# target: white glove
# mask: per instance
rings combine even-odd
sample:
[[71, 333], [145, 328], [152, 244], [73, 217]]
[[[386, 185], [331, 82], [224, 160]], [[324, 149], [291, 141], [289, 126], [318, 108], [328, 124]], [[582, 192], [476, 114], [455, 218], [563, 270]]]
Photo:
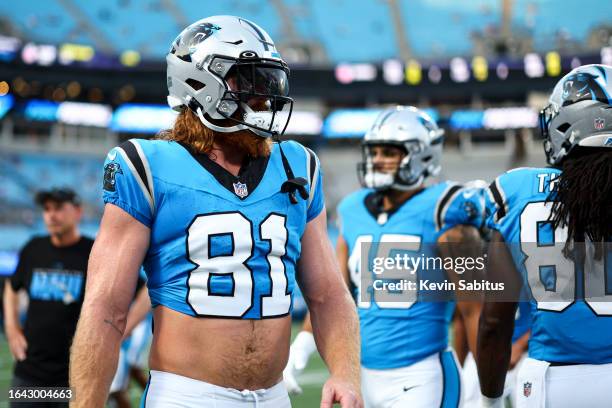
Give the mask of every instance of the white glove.
[[504, 400], [502, 396], [495, 398], [490, 398], [483, 395], [481, 395], [481, 407], [484, 408], [504, 408]]
[[312, 353], [316, 352], [316, 344], [312, 333], [305, 331], [301, 331], [296, 337], [290, 348], [290, 352], [287, 365], [283, 372], [283, 377], [285, 386], [289, 394], [301, 394], [302, 390], [297, 381], [297, 378], [305, 368]]

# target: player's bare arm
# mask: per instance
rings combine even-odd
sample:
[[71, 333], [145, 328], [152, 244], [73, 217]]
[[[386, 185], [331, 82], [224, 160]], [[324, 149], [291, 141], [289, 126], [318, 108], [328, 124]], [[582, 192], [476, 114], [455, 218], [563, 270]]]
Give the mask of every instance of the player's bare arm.
[[528, 344], [531, 332], [529, 329], [525, 334], [524, 334], [512, 344], [511, 352], [511, 356], [509, 366], [510, 371], [517, 366], [523, 356], [528, 350]]
[[128, 314], [126, 321], [126, 325], [123, 336], [124, 339], [130, 336], [135, 327], [144, 320], [147, 315], [151, 310], [151, 303], [147, 287], [143, 286], [138, 292], [134, 301], [131, 305]]
[[[305, 368], [312, 353], [316, 352], [316, 346], [313, 335], [313, 330], [309, 310], [304, 318], [300, 333], [298, 333], [291, 346], [289, 360], [283, 374], [285, 385], [289, 393], [294, 394], [301, 394], [302, 390], [298, 381], [298, 377]], [[338, 260], [341, 273], [348, 286], [349, 282], [348, 259], [348, 246], [340, 233], [337, 240], [336, 249], [336, 255]]]
[[121, 209], [107, 203], [102, 220], [99, 234], [95, 242], [89, 261], [85, 298], [71, 351], [70, 368], [70, 382], [77, 396], [71, 406], [92, 408], [104, 406], [112, 378], [116, 368], [120, 343], [125, 329], [127, 313], [136, 285], [139, 270], [149, 244], [149, 229]]
[[[347, 285], [349, 284], [348, 257], [348, 246], [345, 241], [341, 234], [338, 237], [336, 247], [336, 256], [338, 260], [338, 265], [340, 269], [343, 278]], [[301, 330], [302, 331], [313, 333], [312, 325], [310, 317], [310, 312], [306, 313]]]
[[359, 333], [357, 316], [354, 305], [340, 272], [330, 243], [327, 237], [326, 224], [326, 211], [322, 211], [317, 217], [308, 223], [302, 239], [302, 254], [300, 259], [298, 281], [303, 292], [310, 311], [313, 330], [317, 346], [331, 373], [331, 377], [324, 386], [321, 407], [331, 407], [333, 402], [339, 402], [344, 407], [362, 407], [359, 392], [360, 385], [359, 364]]
[[[514, 326], [514, 320], [518, 302], [503, 302], [485, 301], [480, 319], [476, 359], [482, 395], [489, 398], [497, 398], [502, 395], [506, 373], [509, 365], [511, 353], [511, 343]], [[488, 252], [487, 275], [490, 280], [498, 282], [505, 282], [507, 293], [519, 293], [520, 286], [514, 264], [502, 237], [499, 232], [493, 231]]]
[[467, 342], [466, 329], [460, 312], [456, 312], [454, 316], [452, 321], [453, 345], [458, 360], [461, 366], [464, 366], [469, 349]]
[[18, 292], [14, 291], [9, 280], [5, 281], [3, 302], [4, 312], [4, 327], [9, 346], [10, 351], [12, 355], [16, 360], [21, 361], [25, 359], [27, 350], [27, 343], [19, 319], [18, 313], [19, 299]]
[[[442, 257], [447, 257], [454, 258], [461, 257], [475, 259], [482, 256], [483, 252], [483, 243], [478, 229], [473, 226], [467, 225], [459, 225], [450, 229], [444, 233], [438, 238], [439, 250]], [[468, 348], [476, 356], [476, 344], [479, 320], [482, 306], [482, 302], [476, 299], [472, 300], [465, 299], [457, 301], [457, 307], [465, 326]], [[452, 271], [447, 271], [448, 276], [458, 287], [457, 283], [462, 275]], [[462, 294], [458, 292], [457, 296], [462, 298]]]

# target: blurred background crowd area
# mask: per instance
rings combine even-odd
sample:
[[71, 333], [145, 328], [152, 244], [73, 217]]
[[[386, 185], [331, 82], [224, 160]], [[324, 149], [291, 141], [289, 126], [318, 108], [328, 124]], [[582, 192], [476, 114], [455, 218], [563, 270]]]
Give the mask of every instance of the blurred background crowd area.
[[198, 18], [220, 14], [235, 14], [254, 21], [268, 31], [291, 68], [291, 95], [295, 100], [294, 114], [284, 138], [295, 139], [317, 151], [325, 173], [326, 202], [330, 213], [330, 236], [334, 237], [335, 206], [342, 197], [358, 187], [355, 167], [361, 156], [359, 141], [381, 108], [394, 104], [409, 104], [425, 109], [447, 131], [441, 178], [465, 181], [472, 179], [489, 180], [510, 167], [544, 164], [538, 127], [538, 111], [547, 104], [548, 93], [561, 76], [580, 64], [597, 63], [612, 64], [612, 1], [596, 0], [227, 0], [221, 1], [155, 0], [26, 0], [0, 3], [0, 274], [12, 274], [18, 250], [32, 234], [45, 232], [33, 196], [38, 189], [65, 185], [76, 189], [85, 202], [84, 233], [94, 236], [102, 210], [102, 164], [106, 151], [128, 138], [151, 138], [162, 129], [171, 127], [175, 116], [166, 105], [165, 54], [181, 29]]

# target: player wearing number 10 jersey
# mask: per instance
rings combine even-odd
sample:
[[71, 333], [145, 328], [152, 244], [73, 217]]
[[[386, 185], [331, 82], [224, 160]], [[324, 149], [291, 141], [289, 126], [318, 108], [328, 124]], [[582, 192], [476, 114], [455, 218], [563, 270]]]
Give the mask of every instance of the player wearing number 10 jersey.
[[[515, 293], [522, 289], [530, 293], [532, 309], [532, 323], [529, 353], [517, 376], [517, 407], [610, 407], [610, 388], [612, 377], [612, 254], [608, 241], [612, 236], [612, 108], [611, 91], [612, 67], [591, 64], [573, 70], [558, 82], [550, 98], [550, 105], [541, 113], [541, 128], [545, 140], [544, 147], [551, 168], [523, 168], [512, 170], [498, 177], [490, 186], [487, 202], [489, 211], [488, 225], [495, 230], [490, 243], [488, 273], [492, 279], [504, 279]], [[503, 379], [508, 362], [513, 319], [516, 302], [487, 302], [484, 307], [479, 335], [478, 366], [484, 405], [502, 407], [500, 396], [503, 386]]]
[[109, 152], [104, 167], [104, 191], [105, 211], [90, 264], [91, 279], [73, 350], [71, 373], [79, 407], [102, 407], [127, 312], [127, 292], [132, 292], [139, 263], [144, 265], [149, 293], [154, 309], [154, 332], [150, 358], [151, 377], [142, 402], [147, 407], [244, 407], [279, 408], [291, 406], [281, 380], [289, 349], [292, 297], [297, 279], [314, 316], [315, 331], [332, 376], [323, 388], [322, 407], [338, 402], [344, 407], [360, 408], [357, 318], [328, 241], [319, 161], [313, 152], [294, 142], [270, 142], [285, 129], [292, 104], [288, 91], [288, 69], [268, 35], [253, 23], [237, 17], [219, 16], [201, 20], [186, 28], [175, 41], [168, 56], [168, 102], [179, 114], [173, 128], [161, 136], [164, 140], [129, 140]]

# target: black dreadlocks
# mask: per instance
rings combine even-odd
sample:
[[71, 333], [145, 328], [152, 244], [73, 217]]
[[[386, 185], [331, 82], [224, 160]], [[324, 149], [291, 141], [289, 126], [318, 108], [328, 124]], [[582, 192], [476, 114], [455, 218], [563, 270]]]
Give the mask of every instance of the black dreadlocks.
[[572, 151], [562, 162], [559, 166], [561, 173], [554, 188], [547, 201], [552, 202], [552, 208], [549, 220], [553, 222], [553, 227], [568, 227], [568, 238], [564, 250], [566, 258], [570, 251], [570, 242], [581, 243], [587, 238], [596, 245], [595, 252], [595, 259], [601, 259], [603, 252], [603, 243], [612, 237], [612, 151], [608, 149], [586, 148], [577, 146]]

